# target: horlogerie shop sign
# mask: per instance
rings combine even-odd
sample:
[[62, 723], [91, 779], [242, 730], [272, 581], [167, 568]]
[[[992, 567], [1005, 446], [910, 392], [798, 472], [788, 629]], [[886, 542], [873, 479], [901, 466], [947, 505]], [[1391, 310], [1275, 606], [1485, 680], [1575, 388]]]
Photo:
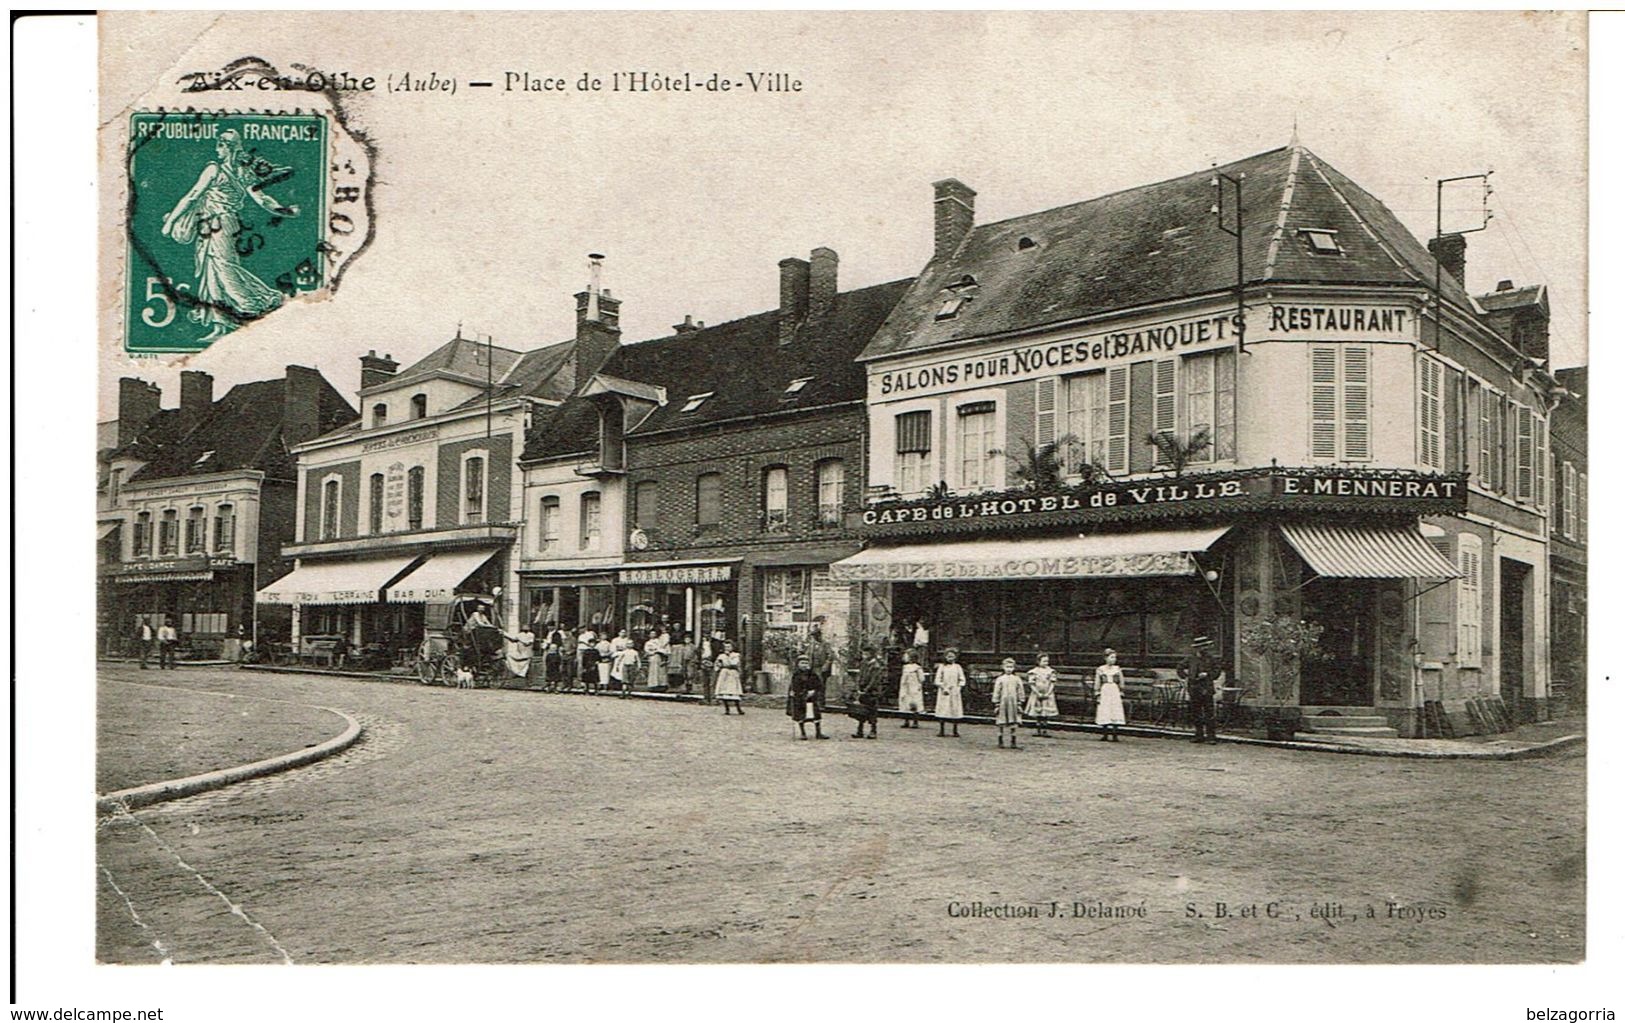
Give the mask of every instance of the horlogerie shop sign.
[[884, 503], [865, 509], [862, 523], [869, 533], [908, 532], [951, 524], [968, 530], [1022, 525], [1160, 517], [1202, 510], [1324, 508], [1330, 510], [1443, 513], [1465, 509], [1467, 488], [1464, 477], [1412, 473], [1361, 473], [1267, 469], [1257, 471], [1116, 482], [1046, 494], [1017, 491]]

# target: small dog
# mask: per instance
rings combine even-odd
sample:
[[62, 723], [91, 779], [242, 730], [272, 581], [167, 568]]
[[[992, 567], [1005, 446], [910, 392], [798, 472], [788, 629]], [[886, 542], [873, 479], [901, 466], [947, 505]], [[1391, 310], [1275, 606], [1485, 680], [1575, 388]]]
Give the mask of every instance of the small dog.
[[457, 688], [468, 689], [474, 688], [474, 676], [472, 671], [467, 669], [459, 668], [455, 673]]

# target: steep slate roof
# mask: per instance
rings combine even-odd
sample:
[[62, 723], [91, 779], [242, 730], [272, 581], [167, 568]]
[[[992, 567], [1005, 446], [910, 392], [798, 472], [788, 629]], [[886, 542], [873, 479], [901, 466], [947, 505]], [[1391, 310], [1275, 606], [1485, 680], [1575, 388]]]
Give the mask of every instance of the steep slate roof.
[[[574, 381], [569, 374], [559, 373], [573, 358], [576, 349], [575, 342], [571, 340], [524, 353], [504, 372], [497, 373], [492, 395], [495, 400], [523, 395], [561, 401], [570, 395]], [[460, 404], [457, 408], [465, 408], [485, 404], [486, 398], [483, 393]], [[496, 368], [501, 367], [501, 358], [492, 358]]]
[[1537, 284], [1493, 292], [1477, 296], [1476, 300], [1485, 311], [1490, 313], [1510, 310], [1527, 306], [1539, 307], [1543, 309], [1547, 307], [1546, 286]]
[[[144, 460], [146, 464], [130, 478], [133, 483], [243, 469], [263, 470], [270, 478], [294, 479], [295, 461], [281, 439], [285, 380], [277, 379], [235, 385], [191, 423], [179, 409], [162, 410], [152, 418], [137, 439], [118, 453]], [[318, 400], [318, 434], [356, 418], [356, 412], [324, 378]], [[214, 452], [206, 461], [197, 462], [205, 451]]]
[[[485, 342], [457, 337], [447, 342], [391, 379], [390, 383], [413, 380], [437, 371], [449, 372], [477, 380], [483, 380], [487, 374], [485, 359], [488, 346]], [[521, 360], [523, 353], [493, 344], [490, 348], [492, 360], [491, 377], [499, 380]]]
[[[668, 401], [634, 429], [629, 436], [726, 420], [863, 400], [867, 373], [855, 360], [912, 282], [902, 280], [839, 293], [827, 315], [803, 322], [790, 344], [779, 344], [777, 309], [696, 330], [619, 347], [600, 369], [601, 373], [665, 388]], [[576, 397], [536, 421], [528, 437], [524, 457], [530, 459], [585, 452], [595, 448], [598, 426], [596, 407], [589, 401]], [[691, 414], [681, 411], [690, 396], [708, 392], [713, 394]], [[812, 378], [796, 395], [786, 396], [787, 385], [800, 378]]]
[[[1388, 285], [1433, 284], [1435, 260], [1382, 203], [1303, 147], [1286, 146], [1229, 164], [1062, 207], [973, 227], [956, 251], [928, 265], [860, 358], [869, 359], [1099, 315], [1165, 300], [1224, 291], [1235, 287], [1235, 241], [1210, 211], [1216, 196], [1214, 174], [1244, 175], [1243, 275], [1247, 282], [1267, 281]], [[974, 298], [952, 319], [935, 320], [947, 286], [968, 275], [976, 279]], [[1313, 255], [1299, 232], [1308, 227], [1333, 231], [1343, 252], [1334, 256]], [[1470, 310], [1473, 304], [1461, 285], [1446, 274], [1441, 285], [1446, 299]], [[1022, 238], [1036, 244], [1021, 249]]]

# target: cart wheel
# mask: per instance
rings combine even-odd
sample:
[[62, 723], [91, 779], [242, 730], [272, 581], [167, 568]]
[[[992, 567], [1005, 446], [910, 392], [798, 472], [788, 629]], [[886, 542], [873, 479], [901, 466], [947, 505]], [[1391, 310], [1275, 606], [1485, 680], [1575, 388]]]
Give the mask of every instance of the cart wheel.
[[419, 658], [416, 665], [418, 678], [421, 684], [429, 685], [439, 681], [439, 675], [437, 666], [434, 661], [424, 658]]
[[439, 680], [442, 685], [450, 687], [457, 687], [457, 682], [456, 674], [459, 667], [458, 657], [454, 653], [449, 653], [439, 661]]

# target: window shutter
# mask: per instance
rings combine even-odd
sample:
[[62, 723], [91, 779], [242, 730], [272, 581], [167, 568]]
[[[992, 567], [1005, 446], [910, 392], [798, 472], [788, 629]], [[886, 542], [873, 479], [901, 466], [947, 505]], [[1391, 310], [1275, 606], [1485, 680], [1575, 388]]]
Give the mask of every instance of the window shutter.
[[1441, 410], [1442, 364], [1425, 357], [1418, 357], [1418, 399], [1417, 404], [1418, 434], [1418, 461], [1423, 465], [1438, 469], [1443, 467], [1441, 436], [1442, 415]]
[[1329, 347], [1317, 347], [1310, 350], [1311, 457], [1319, 459], [1335, 459], [1337, 455], [1337, 349]]
[[1578, 521], [1577, 538], [1581, 543], [1586, 542], [1588, 533], [1587, 520], [1587, 475], [1581, 472], [1578, 476]]
[[1573, 463], [1565, 461], [1562, 468], [1563, 472], [1562, 529], [1564, 535], [1570, 538], [1577, 538], [1577, 477]]
[[1448, 368], [1444, 371], [1443, 405], [1444, 433], [1442, 469], [1453, 472], [1460, 470], [1465, 462], [1466, 415], [1465, 410], [1464, 377], [1460, 370]]
[[1342, 402], [1343, 424], [1343, 458], [1353, 460], [1363, 460], [1371, 458], [1370, 429], [1370, 385], [1369, 350], [1363, 347], [1345, 346], [1343, 350], [1343, 385]]
[[1129, 366], [1108, 368], [1107, 375], [1107, 470], [1113, 472], [1125, 472], [1128, 466]]
[[1035, 446], [1040, 447], [1054, 443], [1057, 437], [1056, 423], [1057, 409], [1056, 393], [1057, 389], [1057, 379], [1053, 377], [1039, 379], [1036, 383], [1035, 405], [1036, 411], [1035, 434]]
[[897, 454], [920, 453], [928, 453], [931, 449], [931, 414], [929, 409], [899, 414], [896, 419]]
[[1546, 508], [1547, 467], [1548, 458], [1547, 441], [1547, 423], [1545, 419], [1537, 417], [1533, 419], [1534, 439], [1534, 502], [1537, 507]]
[[1463, 577], [1457, 580], [1457, 660], [1460, 667], [1475, 668], [1481, 666], [1482, 636], [1482, 606], [1481, 599], [1482, 543], [1476, 535], [1465, 533], [1461, 535], [1458, 565]]
[[1176, 412], [1176, 362], [1173, 358], [1156, 361], [1154, 368], [1153, 421], [1152, 428], [1154, 433], [1172, 435], [1177, 431]]
[[1516, 409], [1516, 499], [1520, 501], [1528, 501], [1533, 498], [1533, 422], [1532, 411], [1529, 407], [1518, 405]]
[[1486, 490], [1493, 489], [1494, 477], [1493, 413], [1494, 405], [1494, 395], [1489, 391], [1481, 387], [1478, 391], [1479, 442], [1479, 455], [1478, 474], [1481, 486]]

